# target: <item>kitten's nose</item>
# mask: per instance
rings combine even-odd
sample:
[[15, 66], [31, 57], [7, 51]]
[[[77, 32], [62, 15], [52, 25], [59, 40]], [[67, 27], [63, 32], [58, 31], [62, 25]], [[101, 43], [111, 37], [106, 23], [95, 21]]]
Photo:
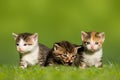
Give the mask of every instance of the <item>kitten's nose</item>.
[[20, 48], [17, 50], [22, 51], [22, 49]]
[[91, 49], [94, 49], [94, 47], [95, 46], [91, 45]]

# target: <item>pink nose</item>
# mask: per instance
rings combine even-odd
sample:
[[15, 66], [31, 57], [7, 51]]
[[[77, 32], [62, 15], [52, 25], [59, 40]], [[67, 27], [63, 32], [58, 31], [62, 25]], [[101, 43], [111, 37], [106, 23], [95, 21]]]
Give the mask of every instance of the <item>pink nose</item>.
[[20, 48], [17, 49], [20, 51], [22, 51], [22, 49]]
[[91, 45], [91, 49], [94, 49], [94, 47], [95, 46]]

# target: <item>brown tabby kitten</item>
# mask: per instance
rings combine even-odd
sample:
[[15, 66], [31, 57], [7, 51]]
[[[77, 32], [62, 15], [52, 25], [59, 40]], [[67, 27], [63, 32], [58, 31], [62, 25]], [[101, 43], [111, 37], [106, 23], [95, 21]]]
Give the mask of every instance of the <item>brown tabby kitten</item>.
[[92, 66], [98, 67], [102, 67], [102, 52], [103, 54], [102, 50], [102, 46], [104, 42], [105, 38], [105, 36], [104, 32], [85, 32], [83, 31], [81, 32], [82, 36], [82, 45], [84, 49], [83, 51], [79, 53], [81, 56], [81, 62], [80, 67], [83, 68], [89, 67]]
[[54, 44], [53, 48], [50, 53], [48, 57], [48, 58], [47, 62], [48, 60], [47, 65], [54, 65], [58, 64], [65, 65], [70, 65], [70, 66], [74, 65], [75, 59], [77, 59], [77, 49], [79, 48], [74, 46], [74, 45], [67, 41], [60, 41], [62, 42], [58, 42]]
[[17, 50], [20, 54], [20, 67], [24, 69], [25, 68], [28, 66], [31, 66], [36, 64], [40, 64], [40, 66], [44, 66], [46, 61], [46, 58], [48, 54], [50, 49], [45, 46], [42, 44], [38, 43], [38, 34], [37, 33], [33, 34], [29, 33], [25, 33], [17, 34], [13, 33], [14, 38], [16, 43], [17, 49]]

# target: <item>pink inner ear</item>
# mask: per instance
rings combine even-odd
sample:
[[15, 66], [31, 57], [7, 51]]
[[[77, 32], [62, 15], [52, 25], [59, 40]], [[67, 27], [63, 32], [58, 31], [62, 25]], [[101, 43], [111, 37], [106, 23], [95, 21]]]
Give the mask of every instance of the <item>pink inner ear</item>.
[[104, 34], [102, 34], [101, 37], [104, 38]]
[[87, 35], [85, 32], [84, 33], [83, 32], [81, 36], [82, 40], [83, 41]]
[[100, 36], [103, 40], [105, 36], [104, 33], [101, 33]]
[[105, 34], [104, 33], [100, 33], [100, 35], [99, 35], [103, 42], [104, 42], [105, 38]]
[[33, 38], [36, 42], [37, 39], [37, 35], [34, 35]]

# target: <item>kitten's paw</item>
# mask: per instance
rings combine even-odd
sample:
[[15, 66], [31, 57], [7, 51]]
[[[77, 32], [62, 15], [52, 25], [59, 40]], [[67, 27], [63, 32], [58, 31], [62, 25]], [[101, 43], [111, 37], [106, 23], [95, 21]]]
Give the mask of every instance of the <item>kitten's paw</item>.
[[95, 67], [98, 68], [102, 68], [103, 66], [103, 64], [101, 63], [95, 64]]
[[56, 64], [50, 63], [49, 62], [48, 66], [54, 66]]
[[20, 67], [21, 69], [25, 69], [27, 67], [21, 66]]
[[20, 68], [24, 69], [27, 68], [28, 64], [24, 62], [20, 62]]
[[103, 68], [103, 65], [101, 65], [96, 68], [101, 69]]
[[88, 66], [84, 63], [80, 63], [82, 64], [79, 66], [81, 69], [86, 69], [87, 67]]
[[86, 67], [82, 66], [80, 66], [80, 69], [86, 69]]

